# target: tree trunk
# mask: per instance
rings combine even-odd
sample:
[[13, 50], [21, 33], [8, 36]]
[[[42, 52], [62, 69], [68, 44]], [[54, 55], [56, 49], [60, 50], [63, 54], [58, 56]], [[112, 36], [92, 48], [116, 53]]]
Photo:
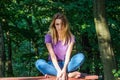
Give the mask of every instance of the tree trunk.
[[13, 76], [13, 72], [12, 63], [12, 51], [11, 47], [12, 49], [11, 44], [11, 40], [9, 30], [6, 35], [7, 36], [8, 48], [8, 58], [7, 63], [8, 67], [7, 72], [7, 76]]
[[96, 30], [97, 35], [98, 39], [98, 42], [100, 51], [101, 59], [103, 64], [104, 74], [104, 80], [115, 80], [115, 79], [112, 72], [113, 69], [117, 69], [115, 68], [116, 66], [114, 57], [113, 48], [111, 46], [111, 39], [109, 30], [105, 17], [105, 0], [94, 0], [94, 19]]
[[4, 77], [5, 75], [5, 56], [4, 47], [3, 34], [1, 24], [0, 26], [0, 77]]

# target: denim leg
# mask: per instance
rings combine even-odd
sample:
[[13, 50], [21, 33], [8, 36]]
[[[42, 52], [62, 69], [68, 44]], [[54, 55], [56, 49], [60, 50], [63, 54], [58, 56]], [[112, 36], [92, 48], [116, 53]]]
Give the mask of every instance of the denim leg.
[[85, 56], [81, 53], [77, 53], [79, 54], [74, 55], [71, 59], [68, 65], [68, 72], [76, 71], [83, 63], [85, 59]]
[[57, 74], [57, 72], [54, 66], [48, 63], [44, 60], [42, 59], [40, 59], [36, 61], [35, 64], [36, 68], [44, 75], [47, 74], [56, 76]]

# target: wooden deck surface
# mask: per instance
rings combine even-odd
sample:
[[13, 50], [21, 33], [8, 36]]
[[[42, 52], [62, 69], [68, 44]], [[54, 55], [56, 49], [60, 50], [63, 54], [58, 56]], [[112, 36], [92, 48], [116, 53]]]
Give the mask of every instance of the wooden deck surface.
[[[56, 80], [56, 77], [54, 76], [49, 76], [49, 78], [45, 78], [44, 76], [38, 76], [36, 77], [12, 77], [0, 78], [0, 80]], [[98, 77], [96, 76], [97, 77], [93, 76], [95, 77], [87, 76], [84, 78], [77, 78], [79, 79], [71, 78], [67, 79], [70, 80], [98, 80]]]

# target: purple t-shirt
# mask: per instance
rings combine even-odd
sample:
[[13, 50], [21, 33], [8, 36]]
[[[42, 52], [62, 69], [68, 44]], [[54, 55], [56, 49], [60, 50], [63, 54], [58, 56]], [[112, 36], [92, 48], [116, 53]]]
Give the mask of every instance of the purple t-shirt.
[[[65, 60], [65, 58], [66, 52], [68, 48], [68, 44], [64, 44], [63, 46], [62, 41], [59, 41], [55, 44], [52, 43], [52, 38], [50, 34], [46, 34], [45, 37], [45, 43], [51, 43], [53, 50], [57, 58], [57, 60]], [[75, 42], [75, 38], [73, 38], [72, 37], [71, 42]], [[49, 55], [49, 60], [51, 60], [50, 56]]]

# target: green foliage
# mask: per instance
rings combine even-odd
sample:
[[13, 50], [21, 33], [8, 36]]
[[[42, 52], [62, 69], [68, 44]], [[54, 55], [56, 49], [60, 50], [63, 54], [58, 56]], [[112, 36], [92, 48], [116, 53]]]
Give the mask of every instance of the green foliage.
[[116, 71], [118, 70], [114, 70], [112, 71], [114, 75], [116, 78], [120, 77], [120, 70]]

